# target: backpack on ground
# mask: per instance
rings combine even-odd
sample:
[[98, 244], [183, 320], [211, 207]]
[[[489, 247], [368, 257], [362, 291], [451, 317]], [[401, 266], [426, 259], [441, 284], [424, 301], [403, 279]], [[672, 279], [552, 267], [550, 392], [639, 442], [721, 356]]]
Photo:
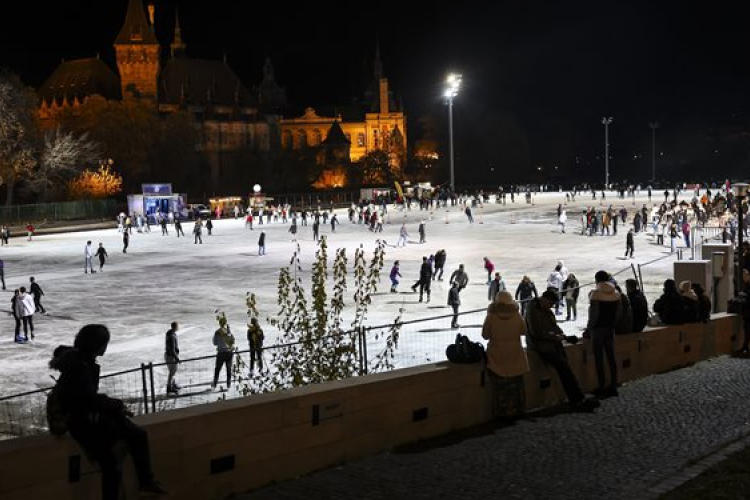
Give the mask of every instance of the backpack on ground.
[[484, 346], [480, 343], [470, 341], [468, 337], [459, 333], [456, 336], [455, 342], [447, 347], [446, 351], [446, 355], [449, 361], [456, 363], [474, 363], [482, 361], [485, 353]]

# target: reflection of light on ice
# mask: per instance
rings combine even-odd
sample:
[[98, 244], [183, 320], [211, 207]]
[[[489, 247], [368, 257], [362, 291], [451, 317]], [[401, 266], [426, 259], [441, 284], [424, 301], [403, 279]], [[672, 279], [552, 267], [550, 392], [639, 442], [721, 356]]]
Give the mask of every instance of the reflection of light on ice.
[[[241, 219], [216, 220], [212, 236], [203, 235], [204, 245], [194, 245], [191, 237], [178, 239], [172, 230], [166, 237], [159, 231], [132, 235], [127, 255], [121, 253], [123, 235], [117, 232], [113, 213], [112, 229], [35, 237], [31, 243], [23, 237], [12, 238], [10, 246], [2, 248], [8, 289], [24, 286], [33, 275], [45, 291], [45, 304], [51, 315], [35, 317], [36, 340], [26, 345], [0, 342], [2, 395], [16, 393], [51, 384], [47, 362], [58, 344], [71, 344], [78, 329], [86, 323], [104, 323], [112, 330], [112, 340], [107, 354], [100, 359], [103, 374], [138, 367], [143, 362], [163, 362], [164, 335], [171, 321], [178, 321], [181, 357], [188, 358], [214, 354], [212, 339], [216, 326], [213, 310], [225, 310], [240, 348], [247, 349], [245, 293], [255, 292], [268, 347], [279, 335], [265, 320], [278, 312], [278, 269], [289, 264], [293, 245], [288, 236], [289, 224], [265, 223], [250, 231]], [[484, 225], [470, 225], [456, 205], [449, 224], [444, 224], [439, 210], [438, 224], [428, 224], [427, 244], [410, 243], [404, 248], [387, 247], [379, 288], [365, 322], [370, 325], [388, 324], [403, 307], [402, 321], [447, 314], [448, 277], [460, 262], [465, 264], [471, 281], [461, 295], [462, 311], [484, 308], [488, 299], [481, 257], [490, 256], [513, 293], [524, 273], [535, 281], [540, 294], [551, 269], [561, 257], [582, 283], [593, 281], [593, 274], [601, 268], [613, 272], [629, 266], [630, 262], [617, 260], [624, 250], [625, 232], [612, 237], [581, 237], [577, 220], [569, 224], [571, 231], [562, 236], [556, 223], [555, 208], [566, 199], [557, 192], [535, 195], [536, 206], [526, 204], [521, 193], [514, 203], [484, 205]], [[412, 210], [399, 213], [399, 223], [384, 226], [384, 233], [372, 234], [366, 226], [348, 222], [348, 206], [338, 210], [340, 224], [332, 235], [329, 224], [321, 224], [320, 232], [328, 237], [330, 266], [337, 248], [346, 246], [351, 270], [355, 248], [363, 244], [369, 262], [377, 237], [396, 243], [402, 218], [410, 234], [416, 234], [418, 223], [430, 213], [413, 205]], [[450, 330], [450, 318], [403, 326], [396, 361], [397, 367], [445, 360], [445, 346], [454, 341], [457, 330]], [[394, 260], [401, 260], [401, 292], [405, 292], [417, 278], [422, 256], [429, 256], [443, 247], [447, 253], [445, 281], [433, 281], [431, 304], [418, 304], [418, 294], [389, 294], [388, 272]], [[673, 263], [667, 258], [642, 270], [648, 301], [652, 306]], [[102, 241], [110, 256], [103, 273], [83, 275], [83, 247], [90, 238], [96, 247]], [[310, 293], [309, 268], [315, 253], [310, 220], [306, 226], [298, 225], [305, 290]], [[638, 234], [635, 245], [636, 261], [647, 262], [663, 255], [664, 248], [651, 244], [650, 238]], [[580, 335], [589, 305], [583, 289], [578, 304], [578, 322], [560, 322], [566, 333]], [[484, 312], [460, 321], [462, 332], [479, 342]], [[179, 368], [177, 379], [183, 385], [190, 375], [197, 381], [214, 376], [211, 361], [206, 373], [189, 374], [187, 366]], [[260, 228], [267, 233], [267, 256], [257, 258], [257, 242]], [[157, 393], [166, 381], [166, 368], [155, 370]], [[579, 212], [592, 201], [569, 202], [568, 214]], [[381, 339], [367, 344], [370, 358], [383, 347]], [[350, 274], [347, 304], [351, 308], [353, 279]], [[351, 324], [353, 311], [346, 309], [344, 326]], [[5, 319], [5, 332], [14, 325], [11, 317]], [[648, 203], [645, 195], [638, 197], [638, 204]], [[618, 210], [621, 203], [612, 196], [613, 206]], [[633, 275], [628, 272], [617, 277], [621, 281]], [[74, 318], [67, 321], [54, 315]], [[5, 297], [9, 308], [10, 292]]]

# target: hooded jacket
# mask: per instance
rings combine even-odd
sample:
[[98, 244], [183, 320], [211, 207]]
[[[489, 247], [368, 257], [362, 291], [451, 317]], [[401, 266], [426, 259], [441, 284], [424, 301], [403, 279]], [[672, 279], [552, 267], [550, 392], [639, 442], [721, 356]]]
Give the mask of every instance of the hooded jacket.
[[540, 298], [536, 298], [530, 301], [526, 312], [527, 336], [527, 347], [538, 352], [555, 352], [561, 344], [563, 332], [557, 324], [554, 315], [551, 310], [543, 305]]
[[664, 291], [661, 297], [657, 299], [654, 305], [654, 310], [659, 316], [663, 324], [683, 324], [685, 321], [684, 307], [683, 302], [676, 287], [674, 280], [665, 280], [664, 287]]
[[517, 305], [513, 303], [501, 303], [495, 302], [488, 307], [487, 315], [482, 328], [482, 337], [488, 340], [487, 349], [487, 368], [500, 377], [514, 377], [529, 372], [529, 366], [525, 351], [522, 346], [520, 337], [526, 333], [526, 323], [519, 313]]
[[648, 320], [648, 304], [643, 294], [638, 290], [627, 294], [631, 307], [633, 318], [633, 332], [642, 332], [646, 325]]
[[622, 313], [622, 308], [620, 300], [620, 294], [611, 282], [599, 282], [594, 290], [589, 295], [589, 316], [587, 328], [614, 328], [617, 321], [620, 317]]

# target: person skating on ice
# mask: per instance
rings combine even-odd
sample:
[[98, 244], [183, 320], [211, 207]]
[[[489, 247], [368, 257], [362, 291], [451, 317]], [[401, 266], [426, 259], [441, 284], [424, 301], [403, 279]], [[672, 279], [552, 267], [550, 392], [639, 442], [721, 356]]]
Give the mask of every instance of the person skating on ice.
[[46, 310], [41, 303], [41, 297], [44, 296], [44, 292], [36, 281], [34, 277], [30, 277], [30, 292], [33, 297], [35, 308], [35, 312], [41, 312], [42, 314], [46, 314]]
[[100, 242], [96, 252], [94, 256], [97, 256], [99, 260], [100, 268], [99, 267], [100, 272], [103, 272], [103, 267], [105, 263], [108, 256], [107, 252], [103, 245], [104, 244]]
[[93, 252], [92, 243], [89, 239], [86, 244], [84, 251], [85, 260], [84, 265], [84, 270], [85, 274], [89, 272], [93, 273], [97, 272], [93, 269], [93, 265], [92, 261], [93, 257]]

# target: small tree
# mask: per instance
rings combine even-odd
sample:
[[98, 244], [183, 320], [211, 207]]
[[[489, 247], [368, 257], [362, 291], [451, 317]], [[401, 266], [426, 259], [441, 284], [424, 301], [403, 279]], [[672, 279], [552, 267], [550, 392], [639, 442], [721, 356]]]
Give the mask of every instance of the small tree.
[[96, 171], [86, 170], [74, 179], [68, 183], [68, 189], [71, 197], [76, 199], [99, 198], [105, 198], [121, 192], [123, 179], [120, 175], [112, 171], [109, 165], [103, 165]]

